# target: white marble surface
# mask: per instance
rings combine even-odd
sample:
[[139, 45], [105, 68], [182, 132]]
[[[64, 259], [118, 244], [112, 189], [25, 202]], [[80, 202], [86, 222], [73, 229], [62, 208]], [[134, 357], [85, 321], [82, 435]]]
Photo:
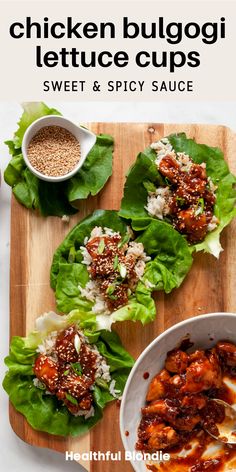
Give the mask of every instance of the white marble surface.
[[[52, 103], [48, 105], [56, 107], [67, 117], [78, 122], [95, 121], [142, 121], [188, 123], [186, 122], [221, 124], [227, 125], [236, 131], [236, 103], [173, 103], [166, 104], [162, 103], [95, 103], [89, 103]], [[9, 472], [36, 472], [51, 471], [60, 472], [65, 471], [82, 470], [77, 463], [65, 463], [63, 455], [48, 450], [34, 448], [22, 442], [11, 429], [8, 419], [8, 399], [4, 391], [0, 387], [1, 407], [0, 438], [1, 450], [1, 462], [5, 470]], [[0, 372], [1, 382], [6, 369], [3, 360], [8, 351], [9, 307], [9, 235], [10, 213], [10, 190], [3, 180], [0, 190], [0, 214], [1, 228], [0, 239], [1, 243], [0, 248], [1, 273], [0, 298], [1, 327], [0, 334]], [[3, 173], [9, 158], [6, 146], [2, 142], [11, 137], [13, 132], [16, 128], [16, 123], [21, 113], [20, 105], [13, 103], [0, 103], [0, 140], [1, 172]]]

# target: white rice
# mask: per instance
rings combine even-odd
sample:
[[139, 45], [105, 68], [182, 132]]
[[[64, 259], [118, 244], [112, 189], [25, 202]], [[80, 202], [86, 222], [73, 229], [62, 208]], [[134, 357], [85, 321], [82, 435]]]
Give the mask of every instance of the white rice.
[[105, 314], [110, 314], [111, 312], [109, 309], [107, 304], [100, 293], [98, 293], [94, 304], [92, 308], [92, 312], [95, 314], [102, 314], [107, 315]]
[[88, 240], [87, 241], [86, 243], [96, 237], [108, 236], [112, 236], [118, 233], [115, 232], [111, 229], [107, 227], [102, 228], [102, 227], [95, 226], [92, 230], [90, 236], [90, 238], [84, 238]]
[[102, 228], [97, 226], [95, 226], [91, 232], [91, 234], [89, 240], [90, 240], [96, 237], [101, 237], [103, 233], [102, 232]]
[[160, 187], [156, 189], [155, 194], [154, 192], [150, 192], [148, 196], [147, 204], [145, 208], [150, 215], [153, 216], [157, 217], [158, 219], [162, 219], [170, 213], [170, 206], [171, 192], [168, 186], [164, 187]]
[[145, 267], [146, 265], [144, 260], [139, 260], [136, 264], [134, 269], [137, 276], [139, 280], [140, 279], [141, 279], [144, 273], [145, 269]]
[[121, 392], [120, 390], [116, 389], [115, 388], [115, 383], [116, 383], [114, 379], [110, 382], [109, 388], [110, 394], [115, 398], [120, 398]]
[[168, 140], [167, 138], [163, 138], [163, 139], [157, 142], [155, 142], [150, 145], [151, 149], [155, 150], [157, 154], [157, 158], [155, 162], [157, 162], [156, 163], [158, 167], [163, 157], [167, 156], [165, 155], [171, 155], [171, 157], [173, 153], [173, 149], [172, 146]]
[[150, 288], [151, 289], [155, 287], [155, 285], [148, 280], [147, 278], [144, 283], [145, 283], [146, 288]]
[[82, 296], [83, 297], [92, 302], [94, 302], [94, 304], [92, 308], [93, 313], [98, 314], [102, 313], [105, 314], [110, 314], [106, 301], [105, 301], [100, 292], [98, 283], [95, 281], [90, 279], [87, 283], [84, 289], [80, 286], [78, 286]]
[[93, 406], [90, 406], [92, 407], [88, 410], [80, 410], [72, 416], [78, 417], [79, 416], [84, 416], [86, 420], [87, 419], [93, 416], [94, 416], [95, 411]]
[[208, 178], [208, 182], [210, 191], [214, 194], [215, 194], [216, 189], [217, 191], [218, 186], [214, 184], [211, 178], [209, 176]]
[[138, 243], [134, 241], [131, 241], [129, 244], [127, 251], [127, 255], [131, 255], [138, 259], [138, 258], [145, 261], [149, 261], [151, 259], [148, 255], [147, 257], [146, 254], [144, 250], [144, 247], [142, 243]]
[[70, 219], [71, 218], [67, 215], [63, 215], [61, 219], [63, 223], [69, 223]]
[[83, 258], [82, 263], [86, 265], [90, 265], [92, 262], [92, 258], [88, 251], [87, 251], [86, 247], [82, 246], [80, 248]]
[[183, 152], [179, 153], [178, 152], [175, 156], [175, 158], [179, 164], [181, 169], [181, 170], [186, 172], [190, 171], [191, 165], [192, 167], [192, 162], [188, 155]]
[[[56, 340], [58, 333], [57, 331], [53, 331], [42, 341], [42, 344], [38, 345], [38, 349], [37, 347], [36, 351], [37, 352], [44, 355], [51, 355], [51, 353], [55, 345]], [[55, 358], [55, 353], [54, 356]]]
[[217, 217], [215, 216], [213, 216], [211, 221], [208, 225], [207, 227], [207, 231], [210, 232], [217, 228], [217, 227], [219, 223], [219, 221]]

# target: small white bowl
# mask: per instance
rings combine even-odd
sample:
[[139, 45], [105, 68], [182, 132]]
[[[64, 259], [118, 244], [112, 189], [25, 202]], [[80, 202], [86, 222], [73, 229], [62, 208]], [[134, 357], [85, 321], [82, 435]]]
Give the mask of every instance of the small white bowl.
[[[27, 129], [23, 137], [22, 146], [22, 152], [25, 163], [32, 173], [40, 179], [50, 182], [58, 182], [66, 180], [70, 178], [78, 172], [82, 166], [88, 154], [94, 145], [96, 141], [96, 135], [90, 131], [80, 126], [78, 126], [69, 120], [61, 116], [53, 115], [50, 115], [40, 118], [32, 123]], [[80, 159], [77, 165], [68, 173], [64, 175], [56, 176], [51, 176], [45, 175], [34, 168], [30, 162], [28, 158], [27, 151], [29, 143], [38, 131], [45, 126], [59, 126], [71, 132], [77, 139], [80, 143], [80, 150], [81, 154]]]
[[[185, 337], [189, 337], [194, 344], [192, 349], [201, 348], [205, 349], [210, 348], [219, 340], [230, 340], [236, 344], [236, 314], [230, 313], [214, 313], [191, 318], [179, 323], [167, 330], [159, 336], [145, 349], [136, 362], [130, 373], [122, 398], [120, 413], [120, 430], [123, 443], [125, 450], [132, 453], [135, 451], [135, 446], [137, 439], [137, 432], [141, 417], [141, 409], [145, 404], [146, 395], [151, 379], [163, 368], [167, 352], [175, 348]], [[144, 461], [134, 460], [131, 461], [135, 472], [148, 472]], [[151, 375], [146, 381], [143, 376], [146, 371]], [[128, 437], [124, 432], [129, 431]]]

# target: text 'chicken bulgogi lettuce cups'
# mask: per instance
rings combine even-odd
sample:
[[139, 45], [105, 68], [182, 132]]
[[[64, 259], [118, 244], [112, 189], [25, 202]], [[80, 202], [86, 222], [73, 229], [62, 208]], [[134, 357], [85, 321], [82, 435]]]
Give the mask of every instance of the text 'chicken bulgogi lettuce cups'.
[[143, 152], [139, 154], [135, 163], [131, 168], [127, 176], [123, 198], [119, 215], [132, 221], [132, 227], [136, 230], [145, 229], [152, 219], [157, 219], [162, 224], [168, 223], [187, 240], [192, 251], [205, 251], [218, 257], [222, 249], [220, 242], [220, 234], [224, 227], [228, 225], [236, 214], [235, 204], [236, 198], [235, 184], [236, 179], [230, 172], [221, 150], [201, 144], [197, 144], [194, 140], [188, 139], [184, 133], [170, 135], [153, 144]]
[[87, 315], [87, 324], [96, 322], [96, 329], [110, 329], [112, 322], [128, 320], [140, 321], [144, 324], [153, 320], [156, 314], [155, 302], [152, 297], [152, 292], [156, 290], [164, 290], [167, 294], [174, 288], [179, 286], [190, 269], [192, 262], [191, 252], [185, 239], [168, 224], [154, 220], [144, 232], [135, 235], [125, 221], [114, 211], [98, 210], [75, 226], [55, 252], [51, 269], [51, 286], [55, 290], [58, 310], [66, 313], [76, 308]]
[[75, 311], [67, 316], [60, 316], [52, 312], [45, 314], [36, 320], [36, 330], [24, 338], [16, 336], [11, 339], [10, 354], [5, 360], [8, 369], [3, 382], [3, 386], [15, 408], [25, 416], [28, 422], [34, 429], [52, 434], [66, 436], [78, 436], [84, 434], [102, 418], [103, 410], [107, 403], [121, 396], [128, 376], [133, 364], [133, 359], [122, 346], [119, 337], [115, 332], [103, 331], [92, 334], [82, 329], [83, 324], [79, 312]]

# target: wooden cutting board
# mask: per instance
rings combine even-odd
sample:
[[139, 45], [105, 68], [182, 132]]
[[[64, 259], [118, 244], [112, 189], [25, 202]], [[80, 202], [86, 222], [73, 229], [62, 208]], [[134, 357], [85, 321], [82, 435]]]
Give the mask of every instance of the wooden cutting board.
[[[81, 219], [96, 209], [119, 209], [126, 173], [130, 165], [135, 161], [137, 154], [153, 141], [174, 132], [184, 131], [190, 137], [195, 138], [197, 142], [220, 147], [224, 152], [232, 172], [236, 173], [236, 137], [232, 131], [222, 126], [161, 124], [145, 123], [100, 123], [87, 125], [94, 133], [109, 133], [115, 137], [115, 146], [113, 175], [103, 190], [98, 196], [82, 202], [80, 212], [71, 218], [69, 224], [63, 223], [60, 218], [43, 218], [25, 209], [13, 197], [11, 212], [11, 259], [10, 282], [10, 334], [24, 336], [33, 329], [35, 319], [44, 312], [55, 309], [54, 294], [49, 285], [49, 274], [53, 253], [72, 227]], [[211, 255], [197, 254], [192, 268], [181, 288], [167, 296], [160, 292], [156, 294], [157, 308], [156, 321], [142, 328], [141, 323], [124, 322], [115, 326], [129, 352], [136, 358], [149, 343], [161, 332], [172, 325], [187, 318], [205, 313], [220, 311], [236, 312], [236, 293], [235, 289], [236, 271], [236, 259], [235, 236], [236, 220], [223, 232], [222, 243], [225, 250], [217, 261]], [[10, 405], [10, 421], [13, 429], [20, 438], [31, 445], [49, 448], [63, 453], [67, 450], [76, 452], [101, 451], [123, 451], [119, 430], [119, 406], [114, 402], [106, 408], [103, 420], [88, 434], [81, 438], [75, 439], [57, 437], [35, 431], [30, 427], [22, 415], [18, 413]], [[106, 471], [119, 472], [131, 472], [132, 468], [129, 462], [102, 462], [90, 461], [82, 464], [91, 472], [102, 472]]]

